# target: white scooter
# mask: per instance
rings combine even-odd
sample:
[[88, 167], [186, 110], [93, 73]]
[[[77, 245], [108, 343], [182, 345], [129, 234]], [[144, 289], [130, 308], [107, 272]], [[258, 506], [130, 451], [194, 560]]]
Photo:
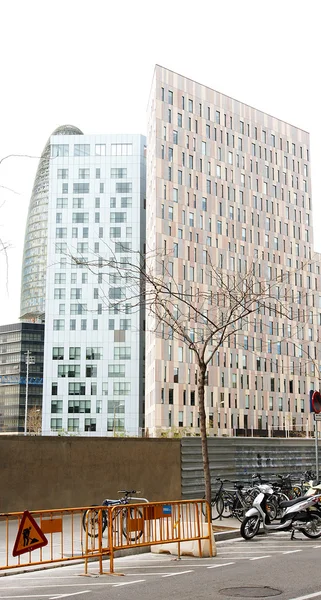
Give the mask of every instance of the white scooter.
[[280, 502], [280, 507], [284, 509], [282, 517], [278, 523], [271, 523], [267, 508], [267, 500], [273, 492], [273, 488], [267, 484], [262, 484], [258, 486], [259, 492], [253, 502], [252, 507], [246, 513], [240, 529], [242, 537], [246, 540], [252, 539], [259, 531], [262, 522], [264, 532], [269, 533], [281, 531], [292, 531], [291, 539], [293, 539], [295, 531], [301, 531], [306, 537], [314, 539], [321, 537], [321, 486], [311, 486], [306, 495], [292, 500]]

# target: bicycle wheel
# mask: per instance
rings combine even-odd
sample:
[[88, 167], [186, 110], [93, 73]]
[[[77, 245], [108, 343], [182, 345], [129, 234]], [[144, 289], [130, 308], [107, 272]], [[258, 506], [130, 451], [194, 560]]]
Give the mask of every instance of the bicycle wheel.
[[[215, 494], [211, 501], [211, 515], [212, 521], [217, 519], [221, 516], [224, 509], [224, 503], [221, 494]], [[206, 504], [202, 504], [202, 512], [205, 518], [207, 515], [207, 509]]]
[[277, 501], [273, 500], [275, 499], [273, 498], [266, 500], [266, 510], [270, 520], [271, 521], [275, 520], [277, 516], [278, 512], [278, 508]]
[[279, 492], [279, 493], [273, 496], [274, 501], [276, 502], [276, 506], [277, 512], [276, 518], [281, 519], [283, 515], [285, 509], [283, 508], [281, 508], [280, 504], [285, 501], [287, 502], [289, 501], [289, 497], [285, 494], [283, 492]]
[[293, 485], [293, 491], [296, 497], [299, 497], [303, 495], [303, 493], [302, 489], [299, 485], [295, 485], [294, 487]]
[[228, 518], [233, 516], [234, 496], [233, 494], [229, 492], [223, 491], [222, 495], [223, 505], [223, 510], [221, 514], [223, 518]]
[[213, 518], [213, 509], [212, 512], [212, 517], [214, 520], [220, 517], [222, 517], [222, 514], [224, 510], [224, 501], [222, 495], [220, 494], [217, 498], [215, 504], [214, 514], [215, 516]]
[[[84, 510], [82, 521], [84, 531], [87, 532], [90, 537], [98, 537], [99, 531], [99, 510], [94, 508]], [[102, 535], [105, 530], [107, 526], [108, 522], [106, 513], [103, 509], [101, 513], [102, 519]]]
[[[122, 530], [124, 537], [132, 542], [138, 541], [143, 534], [143, 529], [139, 528], [143, 520], [143, 514], [141, 510], [136, 508], [130, 508], [128, 509], [123, 509]], [[139, 523], [135, 525], [135, 521]], [[136, 526], [139, 529], [135, 529]]]
[[234, 505], [233, 510], [233, 516], [234, 516], [241, 522], [243, 521], [245, 513], [247, 509], [242, 504], [239, 498], [237, 498]]

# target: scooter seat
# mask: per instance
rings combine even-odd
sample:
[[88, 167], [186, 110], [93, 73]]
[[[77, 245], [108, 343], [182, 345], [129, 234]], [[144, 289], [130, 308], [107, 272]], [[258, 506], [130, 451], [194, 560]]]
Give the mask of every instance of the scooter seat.
[[293, 500], [285, 501], [280, 502], [279, 506], [282, 508], [286, 508], [294, 505], [300, 502], [302, 502], [303, 498], [302, 496], [294, 499]]

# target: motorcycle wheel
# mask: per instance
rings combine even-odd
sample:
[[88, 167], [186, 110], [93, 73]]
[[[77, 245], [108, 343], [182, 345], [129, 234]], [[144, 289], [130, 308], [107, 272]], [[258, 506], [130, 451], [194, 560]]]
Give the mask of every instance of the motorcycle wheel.
[[309, 528], [302, 528], [301, 530], [303, 534], [307, 537], [311, 539], [316, 539], [321, 537], [321, 515], [320, 513], [316, 514], [311, 513], [309, 516], [310, 520], [310, 524]]
[[258, 516], [248, 516], [250, 517], [245, 517], [242, 523], [240, 528], [240, 532], [242, 536], [245, 540], [249, 540], [251, 539], [258, 533], [260, 525], [260, 517]]

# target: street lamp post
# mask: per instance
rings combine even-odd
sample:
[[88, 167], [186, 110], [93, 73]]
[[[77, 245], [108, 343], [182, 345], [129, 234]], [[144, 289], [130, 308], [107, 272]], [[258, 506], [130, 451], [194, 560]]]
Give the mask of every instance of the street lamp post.
[[24, 431], [24, 435], [27, 435], [27, 423], [28, 403], [28, 396], [29, 376], [29, 365], [34, 364], [35, 364], [35, 357], [30, 354], [32, 353], [28, 350], [25, 354], [26, 354], [25, 363], [26, 361], [26, 385], [25, 406], [25, 414]]

